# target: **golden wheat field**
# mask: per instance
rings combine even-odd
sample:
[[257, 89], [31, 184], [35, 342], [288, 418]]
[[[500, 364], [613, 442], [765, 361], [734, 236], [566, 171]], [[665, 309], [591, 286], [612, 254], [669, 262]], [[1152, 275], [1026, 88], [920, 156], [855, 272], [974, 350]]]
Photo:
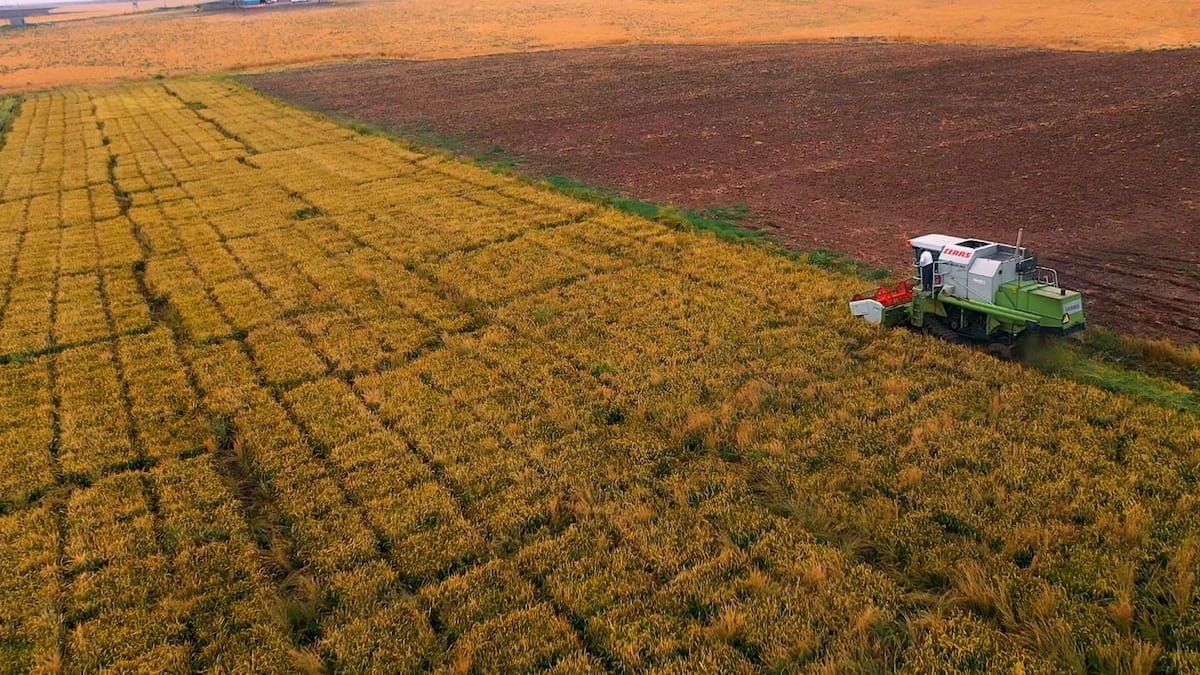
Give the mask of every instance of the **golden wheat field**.
[[295, 6], [285, 2], [272, 6], [197, 13], [190, 9], [62, 22], [25, 31], [0, 30], [0, 91], [148, 79], [152, 76], [195, 74], [365, 58], [437, 59], [486, 54], [638, 43], [740, 44], [802, 40], [860, 39], [910, 42], [1050, 47], [1060, 49], [1123, 50], [1189, 46], [1200, 42], [1200, 5], [1193, 0], [970, 0], [703, 0], [338, 0], [328, 3]]
[[539, 186], [353, 131], [220, 80], [169, 81], [111, 88], [67, 89], [26, 97], [0, 152], [0, 666], [4, 671], [437, 672], [827, 672], [1180, 673], [1200, 671], [1200, 501], [1200, 432], [1195, 419], [907, 333], [882, 331], [849, 317], [842, 301], [862, 283], [782, 256], [573, 201]]

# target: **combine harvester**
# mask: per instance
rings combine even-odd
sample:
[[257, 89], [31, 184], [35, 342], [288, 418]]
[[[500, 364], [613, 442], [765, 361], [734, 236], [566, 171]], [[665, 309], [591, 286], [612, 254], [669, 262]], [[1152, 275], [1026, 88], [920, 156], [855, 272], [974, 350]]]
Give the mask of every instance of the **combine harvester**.
[[850, 303], [851, 313], [873, 323], [893, 326], [906, 324], [950, 341], [984, 343], [997, 355], [1010, 356], [1012, 347], [1025, 335], [1039, 334], [1069, 335], [1085, 328], [1082, 294], [1060, 287], [1056, 270], [1037, 265], [1037, 258], [1021, 247], [1021, 233], [1014, 245], [930, 233], [908, 242], [913, 251], [915, 273], [912, 280], [855, 296]]

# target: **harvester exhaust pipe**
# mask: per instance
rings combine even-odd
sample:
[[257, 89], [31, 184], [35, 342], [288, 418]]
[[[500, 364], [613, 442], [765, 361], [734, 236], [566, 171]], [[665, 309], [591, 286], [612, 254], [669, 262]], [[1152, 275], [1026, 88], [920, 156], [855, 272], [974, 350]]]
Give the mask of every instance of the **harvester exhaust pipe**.
[[1020, 260], [1021, 258], [1021, 244], [1023, 236], [1023, 227], [1019, 229], [1015, 247], [1014, 258]]

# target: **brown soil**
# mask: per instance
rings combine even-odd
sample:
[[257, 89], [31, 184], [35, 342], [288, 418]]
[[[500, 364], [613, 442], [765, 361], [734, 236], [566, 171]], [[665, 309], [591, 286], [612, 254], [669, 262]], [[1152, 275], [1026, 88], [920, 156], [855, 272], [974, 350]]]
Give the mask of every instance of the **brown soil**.
[[485, 57], [466, 60], [368, 63], [249, 77], [256, 87], [302, 104], [402, 131], [421, 125], [468, 139], [475, 150], [501, 146], [522, 159], [533, 173], [560, 174], [648, 199], [690, 207], [747, 204], [757, 225], [791, 246], [829, 248], [901, 271], [907, 260], [906, 237], [933, 231], [1012, 241], [1020, 227], [1045, 264], [1056, 267], [1064, 284], [1086, 292], [1091, 321], [1145, 335], [1200, 342], [1200, 88], [1200, 51], [1080, 53], [905, 45], [790, 45], [753, 47], [665, 47], [619, 48]]

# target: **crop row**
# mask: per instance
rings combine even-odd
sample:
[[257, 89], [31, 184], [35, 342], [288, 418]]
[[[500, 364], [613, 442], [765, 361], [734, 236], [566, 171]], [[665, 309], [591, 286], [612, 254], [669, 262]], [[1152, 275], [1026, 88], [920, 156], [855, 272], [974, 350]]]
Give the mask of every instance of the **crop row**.
[[5, 609], [5, 664], [18, 670], [67, 663], [79, 670], [214, 667], [226, 669], [280, 670], [291, 661], [285, 620], [276, 615], [275, 589], [261, 570], [252, 535], [227, 482], [204, 447], [214, 441], [207, 420], [188, 381], [169, 332], [161, 329], [108, 344], [77, 348], [5, 367], [6, 380], [25, 384], [8, 402], [16, 415], [4, 427], [19, 444], [5, 444], [5, 462], [21, 461], [4, 494], [8, 508], [30, 503], [0, 518], [0, 555], [7, 569], [0, 591]]
[[77, 189], [102, 183], [106, 180], [108, 155], [103, 146], [103, 138], [90, 105], [90, 97], [79, 89], [51, 93], [29, 98], [23, 102], [22, 111], [6, 134], [4, 147], [0, 149], [0, 162], [6, 169], [0, 176], [0, 203], [42, 194], [56, 194], [61, 191]]

